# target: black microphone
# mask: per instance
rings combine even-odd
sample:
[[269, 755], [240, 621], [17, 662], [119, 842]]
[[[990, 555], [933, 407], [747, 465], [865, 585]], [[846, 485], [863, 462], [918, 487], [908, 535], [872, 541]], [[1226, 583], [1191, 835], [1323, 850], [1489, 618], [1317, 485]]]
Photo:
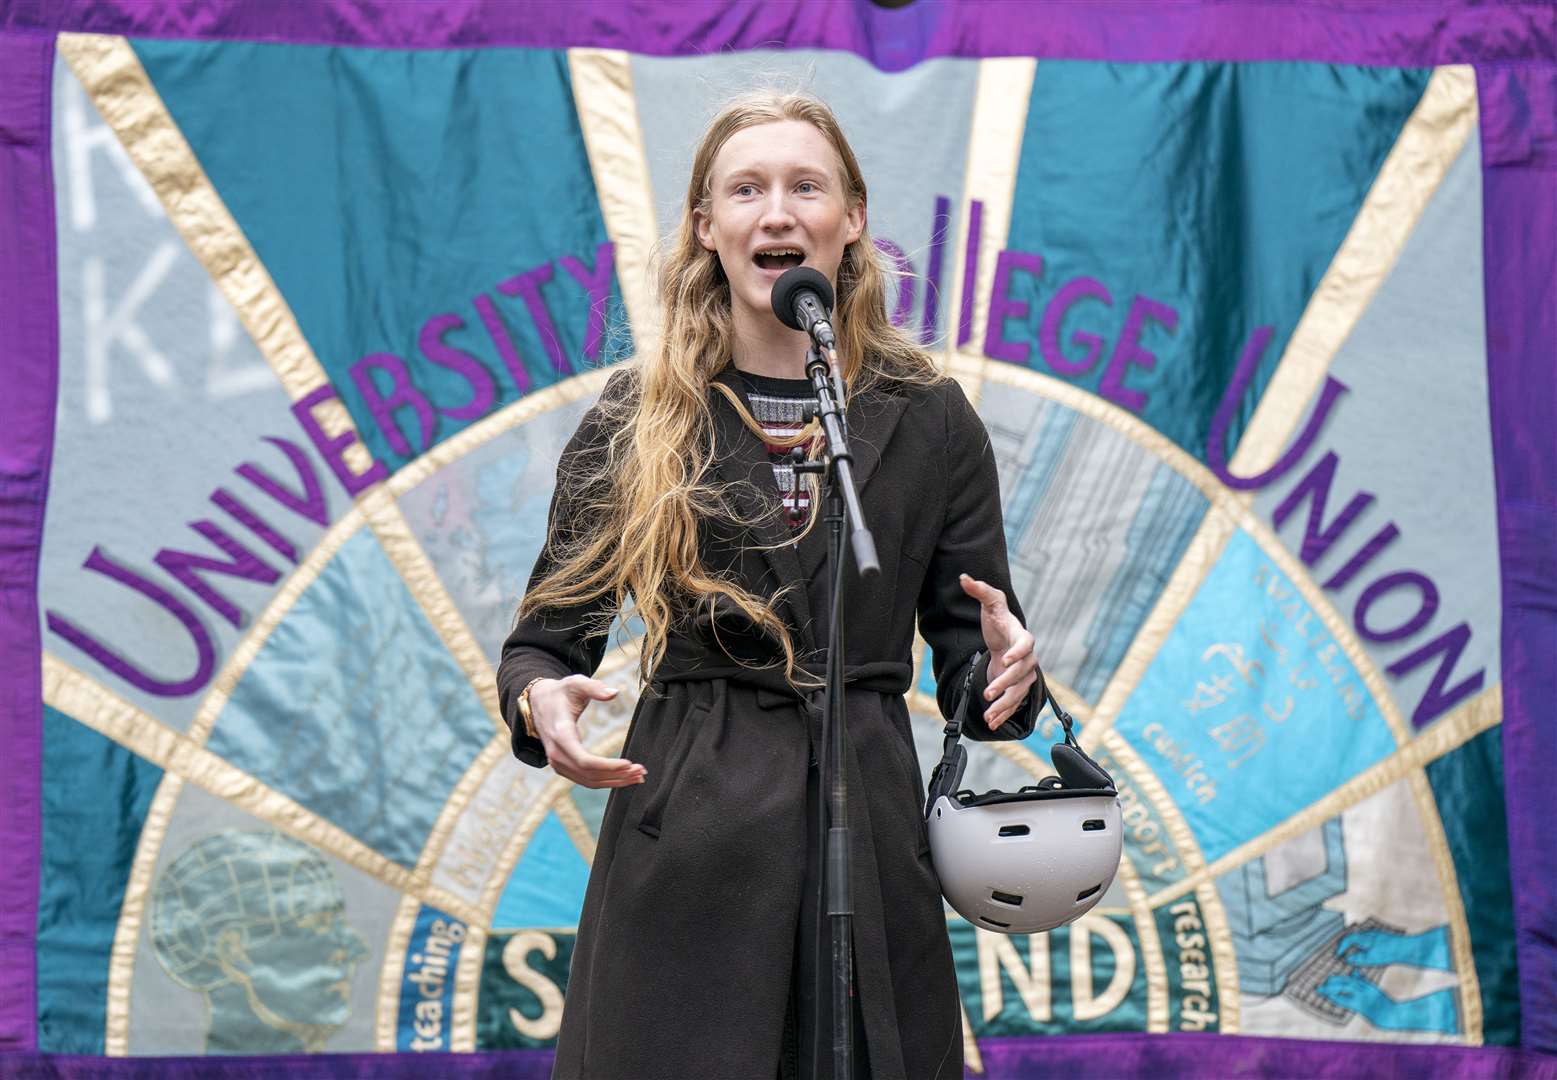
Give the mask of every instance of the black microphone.
[[834, 291], [827, 277], [812, 267], [798, 266], [783, 273], [774, 284], [771, 296], [772, 308], [777, 318], [788, 327], [808, 333], [817, 347], [830, 352], [835, 348], [835, 339], [830, 314], [834, 301]]

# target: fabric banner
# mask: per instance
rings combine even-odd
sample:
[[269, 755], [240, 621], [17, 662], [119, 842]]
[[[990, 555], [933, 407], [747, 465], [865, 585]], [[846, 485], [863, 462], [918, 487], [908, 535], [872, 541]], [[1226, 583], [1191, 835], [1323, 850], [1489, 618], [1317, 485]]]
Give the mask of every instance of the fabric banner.
[[[547, 1075], [604, 797], [512, 759], [492, 674], [543, 535], [558, 453], [612, 369], [654, 343], [653, 246], [679, 224], [693, 146], [719, 103], [752, 86], [814, 91], [836, 109], [870, 183], [869, 224], [897, 284], [890, 312], [967, 390], [994, 441], [1013, 576], [1046, 676], [1121, 791], [1126, 849], [1113, 887], [1078, 923], [1019, 938], [977, 930], [948, 911], [970, 1075], [1426, 1072], [1557, 1076], [1557, 796], [1557, 379], [1557, 14], [1547, 5], [1019, 4], [687, 4], [12, 3], [0, 7], [0, 296], [6, 360], [0, 406], [0, 691], [3, 695], [0, 1065], [69, 1075]], [[1025, 742], [971, 746], [967, 787], [1014, 789], [1048, 774], [1058, 724], [1047, 715]], [[604, 753], [620, 747], [636, 697], [637, 644], [624, 627], [599, 674], [623, 692], [586, 714], [584, 741]], [[935, 686], [922, 642], [910, 708], [925, 770], [940, 754]]]

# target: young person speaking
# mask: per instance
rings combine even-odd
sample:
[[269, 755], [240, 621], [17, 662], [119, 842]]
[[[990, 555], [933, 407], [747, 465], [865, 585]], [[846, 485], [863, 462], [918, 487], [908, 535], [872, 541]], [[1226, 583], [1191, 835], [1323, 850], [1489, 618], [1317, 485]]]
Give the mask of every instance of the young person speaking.
[[[804, 420], [806, 335], [782, 325], [771, 310], [772, 285], [787, 268], [804, 263], [831, 280], [857, 488], [880, 555], [881, 574], [865, 581], [849, 570], [839, 612], [845, 623], [857, 1076], [919, 1080], [962, 1076], [961, 1013], [943, 907], [922, 816], [923, 792], [904, 695], [911, 685], [915, 621], [931, 647], [943, 713], [973, 666], [965, 729], [988, 738], [1020, 738], [1032, 730], [1038, 665], [1010, 585], [995, 462], [986, 431], [959, 387], [887, 320], [860, 167], [831, 110], [810, 96], [764, 94], [740, 98], [719, 112], [696, 149], [681, 222], [661, 266], [662, 334], [656, 346], [615, 372], [562, 455], [547, 537], [496, 675], [519, 758], [610, 794], [581, 916], [555, 1064], [556, 1077], [769, 1078], [831, 1075], [827, 953], [817, 954], [822, 872], [817, 844], [821, 693], [830, 598], [826, 533], [811, 473], [796, 482], [789, 453], [820, 454], [818, 425]], [[641, 695], [620, 759], [593, 756], [579, 741], [578, 716], [615, 692], [594, 678], [613, 618], [626, 607], [642, 623]]]

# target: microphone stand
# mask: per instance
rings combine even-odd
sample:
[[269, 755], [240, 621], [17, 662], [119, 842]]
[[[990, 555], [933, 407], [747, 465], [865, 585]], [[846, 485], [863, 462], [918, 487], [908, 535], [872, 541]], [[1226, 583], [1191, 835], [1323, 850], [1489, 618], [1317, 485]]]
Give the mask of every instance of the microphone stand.
[[815, 344], [807, 352], [806, 369], [816, 395], [825, 444], [823, 460], [795, 465], [803, 472], [823, 473], [828, 541], [828, 565], [833, 571], [830, 603], [823, 742], [827, 749], [823, 764], [822, 786], [828, 797], [828, 820], [823, 875], [827, 919], [831, 927], [833, 1062], [834, 1080], [852, 1080], [853, 988], [852, 953], [852, 899], [847, 797], [844, 631], [840, 610], [844, 580], [843, 529], [846, 519], [852, 522], [851, 543], [860, 576], [873, 578], [880, 570], [873, 538], [866, 526], [855, 486], [845, 424], [840, 407], [842, 389]]

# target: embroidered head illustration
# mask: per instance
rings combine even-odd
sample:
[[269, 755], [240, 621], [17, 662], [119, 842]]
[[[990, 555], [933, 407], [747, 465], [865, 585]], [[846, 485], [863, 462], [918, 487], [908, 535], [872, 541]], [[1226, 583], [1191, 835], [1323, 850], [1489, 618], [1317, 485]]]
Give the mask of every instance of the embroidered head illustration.
[[151, 898], [151, 937], [161, 967], [180, 985], [207, 995], [210, 1021], [206, 1050], [213, 1053], [317, 1052], [350, 1015], [350, 986], [354, 969], [368, 949], [346, 920], [342, 890], [327, 863], [309, 846], [277, 832], [228, 830], [200, 839], [162, 872]]

